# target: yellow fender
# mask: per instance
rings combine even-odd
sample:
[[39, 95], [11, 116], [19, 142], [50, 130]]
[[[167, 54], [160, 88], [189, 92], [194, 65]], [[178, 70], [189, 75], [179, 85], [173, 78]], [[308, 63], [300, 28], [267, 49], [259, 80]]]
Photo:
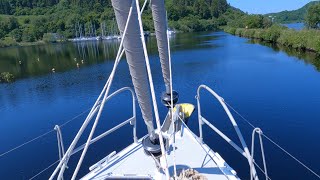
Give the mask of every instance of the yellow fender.
[[[178, 104], [175, 106], [180, 105], [181, 109], [180, 107], [181, 112], [183, 112], [183, 116], [185, 121], [186, 120], [191, 116], [195, 109], [195, 106], [193, 104], [187, 103], [181, 103], [183, 104]], [[176, 106], [173, 111], [175, 112], [176, 110]]]

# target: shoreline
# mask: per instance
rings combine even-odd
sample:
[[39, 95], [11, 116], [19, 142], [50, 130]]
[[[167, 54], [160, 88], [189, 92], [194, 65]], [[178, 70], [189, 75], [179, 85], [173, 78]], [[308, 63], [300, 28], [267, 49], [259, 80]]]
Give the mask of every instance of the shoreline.
[[264, 42], [272, 43], [287, 47], [297, 51], [310, 52], [315, 53], [319, 55], [320, 53], [320, 30], [311, 29], [309, 30], [301, 30], [299, 31], [291, 29], [276, 25], [269, 28], [263, 29], [251, 29], [241, 28], [225, 27], [223, 28], [224, 32], [237, 36], [242, 37], [248, 38], [254, 40], [258, 40]]
[[[75, 42], [71, 40], [73, 39], [64, 39], [66, 40], [62, 40], [53, 42], [47, 42], [42, 40], [33, 42], [16, 42], [9, 44], [1, 44], [1, 40], [0, 43], [0, 48], [6, 48], [21, 47], [34, 46], [38, 45], [55, 44], [60, 44], [64, 43], [73, 42]], [[105, 41], [103, 40], [91, 40], [87, 41], [78, 41], [74, 43], [91, 42], [96, 42]], [[148, 36], [151, 37], [155, 37], [155, 33], [153, 32], [149, 32]], [[174, 34], [181, 33], [181, 31], [175, 31]]]
[[41, 41], [31, 42], [18, 42], [20, 43], [16, 42], [13, 46], [12, 44], [7, 45], [5, 44], [1, 46], [1, 43], [0, 45], [0, 49], [5, 48], [23, 47], [33, 46], [42, 45], [50, 44], [61, 43], [72, 42], [67, 40], [66, 41], [52, 42], [46, 42], [42, 40]]

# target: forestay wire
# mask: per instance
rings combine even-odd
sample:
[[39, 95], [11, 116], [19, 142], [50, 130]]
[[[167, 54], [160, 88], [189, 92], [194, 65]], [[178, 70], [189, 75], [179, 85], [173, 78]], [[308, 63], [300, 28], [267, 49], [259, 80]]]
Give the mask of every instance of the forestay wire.
[[[320, 179], [320, 175], [318, 174], [313, 170], [305, 164], [300, 160], [290, 153], [277, 143], [269, 137], [263, 133], [262, 136], [282, 151], [294, 160], [319, 179]], [[243, 116], [229, 104], [224, 100], [225, 104], [231, 109], [243, 120], [253, 128], [256, 128], [250, 121]]]

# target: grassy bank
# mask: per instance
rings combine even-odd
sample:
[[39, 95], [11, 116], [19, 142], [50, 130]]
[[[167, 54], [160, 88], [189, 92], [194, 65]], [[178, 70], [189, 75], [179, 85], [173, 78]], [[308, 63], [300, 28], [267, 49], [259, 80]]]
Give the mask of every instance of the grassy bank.
[[241, 28], [225, 27], [224, 30], [225, 32], [242, 37], [245, 37], [253, 39], [257, 39], [268, 42], [277, 43], [281, 45], [299, 50], [316, 52], [316, 53], [320, 54], [320, 30], [304, 30], [298, 31], [291, 29], [278, 25], [273, 25], [272, 27], [264, 29], [251, 29]]
[[19, 46], [25, 46], [40, 45], [46, 44], [46, 42], [42, 41], [43, 40], [32, 42], [17, 42], [13, 39], [10, 37], [6, 37], [2, 40], [0, 40], [0, 48], [6, 47]]

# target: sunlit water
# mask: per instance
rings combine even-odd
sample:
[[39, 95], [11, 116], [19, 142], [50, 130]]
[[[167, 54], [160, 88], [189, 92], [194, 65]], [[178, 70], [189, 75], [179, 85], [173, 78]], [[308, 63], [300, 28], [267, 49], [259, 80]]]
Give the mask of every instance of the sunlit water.
[[[174, 89], [180, 93], [180, 102], [196, 103], [195, 97], [197, 87], [202, 84], [206, 84], [218, 93], [256, 126], [260, 127], [264, 133], [273, 139], [294, 155], [319, 173], [320, 151], [319, 139], [320, 113], [320, 87], [319, 58], [315, 55], [290, 51], [285, 52], [277, 47], [254, 44], [246, 39], [233, 36], [220, 32], [200, 33], [178, 34], [171, 39]], [[0, 84], [0, 154], [27, 141], [53, 129], [56, 124], [61, 125], [92, 106], [97, 98], [111, 71], [119, 42], [112, 43], [58, 44], [39, 46], [0, 49], [0, 71], [12, 71], [18, 79], [14, 84]], [[58, 159], [58, 151], [55, 131], [0, 158], [0, 179], [28, 179]], [[268, 142], [264, 141], [269, 175], [273, 179], [317, 179], [307, 171]], [[128, 125], [90, 147], [78, 177], [82, 176], [88, 172], [88, 167], [115, 150], [118, 152], [132, 142], [132, 128]], [[95, 136], [131, 117], [131, 99], [129, 93], [125, 93], [107, 102]], [[248, 179], [249, 170], [246, 159], [204, 125], [204, 141], [215, 151], [219, 152], [222, 156], [237, 172], [242, 179]], [[203, 116], [237, 142], [235, 134], [222, 109], [213, 97], [203, 92], [201, 100]], [[151, 37], [148, 41], [154, 84], [157, 96], [164, 90], [164, 85], [156, 49], [156, 41]], [[112, 91], [125, 86], [132, 86], [127, 64], [124, 59], [120, 64], [112, 87]], [[61, 128], [65, 147], [69, 145], [87, 114], [86, 113]], [[235, 115], [249, 146], [250, 146], [252, 128]], [[146, 134], [146, 129], [138, 109], [138, 138]], [[189, 121], [190, 128], [198, 135], [198, 125], [196, 111]], [[71, 157], [70, 165], [65, 177], [69, 178], [80, 155]], [[167, 111], [158, 98], [161, 120], [165, 117]], [[36, 179], [47, 179], [54, 169], [51, 168]], [[259, 149], [255, 156], [259, 164], [261, 158]], [[79, 144], [86, 141], [87, 131]], [[56, 72], [52, 73], [52, 67]]]
[[299, 30], [303, 30], [305, 28], [305, 24], [303, 23], [292, 23], [288, 24], [282, 24], [285, 26], [289, 28], [290, 29]]

